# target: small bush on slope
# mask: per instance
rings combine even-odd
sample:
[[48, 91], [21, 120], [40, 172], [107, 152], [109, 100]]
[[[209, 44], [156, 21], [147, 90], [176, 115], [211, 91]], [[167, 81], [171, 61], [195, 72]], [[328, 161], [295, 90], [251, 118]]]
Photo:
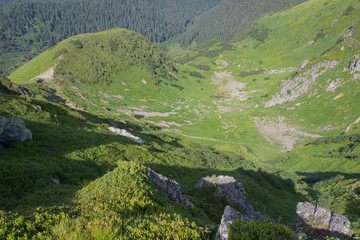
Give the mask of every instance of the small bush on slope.
[[229, 230], [229, 239], [235, 239], [258, 240], [277, 240], [286, 239], [291, 240], [291, 239], [295, 240], [296, 238], [295, 234], [290, 230], [284, 226], [279, 224], [276, 224], [259, 220], [255, 221], [254, 220], [248, 221], [241, 220], [237, 219], [230, 225]]

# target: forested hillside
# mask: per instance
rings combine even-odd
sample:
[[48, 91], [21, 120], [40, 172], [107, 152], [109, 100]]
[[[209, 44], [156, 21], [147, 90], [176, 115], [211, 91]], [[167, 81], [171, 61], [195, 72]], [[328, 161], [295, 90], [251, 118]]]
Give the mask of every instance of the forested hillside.
[[[90, 0], [81, 0], [65, 1], [57, 0], [55, 1], [37, 1], [14, 3], [0, 10], [0, 75], [8, 75], [16, 68], [45, 50], [66, 38], [81, 33], [97, 32], [116, 27], [120, 27], [132, 30], [142, 34], [153, 42], [161, 43], [175, 37], [182, 45], [187, 45], [194, 41], [202, 43], [214, 38], [224, 41], [229, 41], [240, 35], [260, 17], [267, 13], [277, 11], [293, 5], [299, 1], [292, 0], [251, 1], [247, 0], [236, 1], [232, 0], [157, 0], [153, 1], [143, 0], [130, 1], [126, 0], [119, 1], [115, 0], [104, 1]], [[183, 36], [178, 36], [185, 32]]]
[[[0, 2], [0, 8], [2, 8], [12, 3], [17, 2], [23, 2], [27, 0], [3, 0], [1, 1]], [[51, 1], [58, 2], [63, 1], [65, 0], [49, 0]], [[37, 1], [47, 1], [45, 0], [34, 0]]]
[[186, 33], [182, 35], [180, 42], [183, 44], [187, 45], [194, 41], [198, 43], [203, 43], [211, 39], [214, 39], [222, 41], [228, 41], [233, 40], [243, 34], [245, 30], [254, 24], [254, 22], [265, 14], [278, 11], [287, 7], [294, 5], [300, 1], [293, 0], [274, 0], [270, 1], [252, 0], [223, 0], [218, 6], [202, 14], [196, 18], [193, 25], [187, 29]]
[[221, 0], [178, 0], [174, 1], [162, 0], [149, 1], [145, 0], [138, 0], [134, 1], [124, 0], [120, 1], [114, 0], [105, 1], [89, 0], [74, 0], [76, 1], [56, 2], [27, 2], [12, 4], [0, 10], [0, 75], [7, 75], [14, 69], [65, 38], [81, 33], [92, 32], [96, 32], [115, 27], [121, 27], [133, 30], [144, 35], [153, 42], [162, 42], [180, 33], [184, 32], [187, 25], [192, 22], [193, 18], [197, 15], [215, 6]]

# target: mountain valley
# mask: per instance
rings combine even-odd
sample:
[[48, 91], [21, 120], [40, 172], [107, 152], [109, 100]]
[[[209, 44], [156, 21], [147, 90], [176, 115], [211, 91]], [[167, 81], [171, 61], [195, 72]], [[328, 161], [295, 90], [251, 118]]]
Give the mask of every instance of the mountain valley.
[[[232, 176], [244, 186], [247, 201], [267, 219], [294, 229], [297, 203], [307, 201], [318, 204], [345, 216], [350, 220], [354, 240], [360, 235], [360, 57], [360, 2], [356, 0], [311, 0], [292, 6], [286, 1], [278, 1], [271, 14], [249, 21], [244, 28], [223, 34], [215, 28], [213, 35], [207, 33], [212, 24], [207, 15], [213, 12], [222, 15], [227, 6], [237, 5], [236, 1], [214, 1], [199, 15], [193, 14], [194, 24], [161, 42], [124, 28], [113, 28], [100, 32], [75, 35], [59, 42], [6, 76], [0, 78], [0, 116], [22, 119], [32, 134], [32, 139], [21, 142], [0, 142], [0, 193], [0, 238], [69, 239], [214, 239], [225, 207], [229, 205], [243, 213], [241, 207], [224, 198], [216, 198], [214, 187], [194, 187], [199, 180], [207, 176]], [[148, 180], [147, 167], [178, 183], [181, 191], [194, 206], [190, 207], [174, 203]], [[303, 230], [310, 239], [332, 239], [312, 232]], [[299, 239], [291, 237], [282, 238], [279, 234], [277, 239]], [[1, 57], [0, 62], [5, 62], [7, 58]]]

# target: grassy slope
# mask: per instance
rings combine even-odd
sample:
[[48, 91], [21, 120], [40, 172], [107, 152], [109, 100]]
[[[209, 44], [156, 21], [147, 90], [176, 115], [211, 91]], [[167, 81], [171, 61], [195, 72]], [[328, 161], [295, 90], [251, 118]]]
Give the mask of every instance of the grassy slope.
[[[239, 176], [234, 165], [230, 165], [226, 171], [247, 184], [250, 202], [260, 211], [264, 210], [274, 216], [276, 211], [282, 211], [276, 200], [289, 208], [284, 216], [288, 223], [293, 216], [294, 207], [293, 202], [307, 197], [314, 202], [319, 199], [327, 206], [348, 215], [346, 208], [349, 204], [341, 196], [356, 196], [357, 187], [352, 188], [348, 194], [340, 195], [338, 203], [322, 201], [327, 197], [328, 185], [323, 182], [342, 174], [345, 180], [341, 180], [337, 192], [348, 191], [348, 181], [358, 181], [359, 166], [356, 161], [340, 156], [330, 158], [318, 157], [316, 151], [320, 152], [328, 148], [323, 146], [299, 148], [289, 153], [279, 154], [279, 144], [268, 142], [254, 127], [254, 118], [277, 121], [278, 116], [285, 116], [287, 126], [298, 126], [301, 130], [326, 136], [338, 135], [351, 123], [359, 117], [358, 90], [358, 80], [353, 81], [350, 74], [342, 71], [342, 67], [347, 67], [353, 55], [358, 53], [359, 37], [357, 30], [353, 38], [336, 45], [337, 41], [351, 24], [358, 30], [359, 1], [310, 1], [280, 13], [261, 19], [246, 39], [229, 44], [217, 43], [213, 42], [198, 52], [189, 53], [185, 56], [178, 57], [177, 78], [184, 91], [167, 85], [155, 86], [150, 84], [152, 77], [146, 78], [147, 71], [132, 68], [119, 74], [120, 80], [130, 80], [124, 85], [116, 81], [107, 86], [103, 85], [89, 86], [80, 81], [73, 81], [70, 86], [78, 87], [80, 93], [97, 106], [80, 99], [67, 84], [61, 85], [70, 100], [93, 112], [100, 111], [108, 118], [125, 119], [145, 124], [147, 120], [156, 121], [173, 121], [183, 124], [190, 120], [193, 124], [180, 127], [163, 128], [172, 138], [181, 138], [186, 146], [195, 141], [208, 146], [215, 146], [221, 150], [225, 149], [249, 157], [253, 151], [259, 159], [274, 162], [288, 174], [294, 185], [290, 187], [305, 197], [290, 197], [283, 192], [276, 192], [265, 185], [257, 191], [254, 184], [262, 183], [260, 179], [251, 180], [252, 172]], [[278, 91], [280, 80], [289, 78], [295, 73], [298, 66], [304, 59], [311, 59], [308, 67], [325, 59], [335, 59], [339, 61], [339, 65], [319, 78], [310, 92], [318, 91], [318, 95], [310, 98], [306, 95], [289, 104], [263, 109], [262, 103]], [[210, 83], [215, 72], [231, 72], [234, 80], [246, 83], [246, 88], [240, 91], [250, 91], [248, 100], [242, 101], [228, 99], [228, 95]], [[125, 110], [140, 106], [148, 106], [147, 111], [169, 112], [173, 110], [178, 114], [167, 117], [152, 117], [134, 120], [117, 111], [118, 108]], [[174, 167], [181, 162], [161, 160], [159, 165], [152, 164], [173, 176], [179, 176], [179, 171], [183, 173], [189, 172], [187, 164], [184, 168]], [[328, 79], [334, 80], [340, 76], [347, 83], [333, 92], [325, 92]], [[126, 96], [120, 101], [114, 98], [107, 98], [108, 104], [100, 102], [99, 91]], [[187, 189], [196, 181], [197, 177], [183, 175], [178, 181]], [[297, 176], [299, 175], [305, 179], [319, 175], [315, 182], [308, 182], [310, 188], [306, 191]], [[358, 220], [360, 215], [355, 208], [351, 217], [355, 232], [359, 231]], [[284, 73], [272, 74], [256, 70], [285, 69]], [[226, 61], [229, 65], [221, 68], [214, 62], [219, 59]], [[334, 130], [321, 133], [320, 128], [330, 124]], [[232, 112], [220, 112], [219, 106], [232, 108]], [[142, 131], [158, 134], [158, 130], [148, 127]], [[263, 198], [264, 190], [269, 192], [267, 201], [258, 201]], [[345, 96], [337, 100], [331, 100], [341, 92]], [[150, 81], [146, 85], [140, 82], [141, 76]], [[266, 164], [261, 163], [261, 167], [273, 173]], [[201, 163], [196, 171], [203, 176]], [[350, 6], [355, 7], [348, 14], [344, 14]], [[316, 40], [316, 44], [307, 46], [310, 40]], [[268, 202], [272, 207], [263, 207], [264, 202]], [[274, 199], [283, 193], [284, 199]], [[102, 107], [108, 107], [107, 112], [102, 111]], [[239, 147], [241, 143], [250, 148]], [[214, 163], [210, 168], [214, 168], [218, 165]], [[203, 78], [194, 72], [201, 73]], [[17, 71], [26, 71], [21, 68]], [[322, 55], [327, 51], [327, 56]]]
[[[107, 119], [87, 112], [71, 110], [60, 104], [50, 103], [40, 98], [28, 98], [1, 93], [0, 98], [0, 115], [24, 119], [26, 126], [33, 132], [33, 141], [6, 144], [1, 151], [0, 163], [1, 175], [1, 198], [0, 206], [2, 237], [20, 237], [25, 235], [39, 237], [44, 236], [69, 238], [86, 236], [113, 238], [117, 236], [132, 238], [146, 233], [150, 238], [164, 234], [174, 234], [183, 238], [207, 238], [214, 234], [212, 226], [218, 224], [224, 207], [228, 202], [214, 198], [207, 189], [200, 193], [191, 189], [199, 179], [208, 175], [231, 175], [244, 184], [248, 199], [256, 209], [267, 215], [281, 220], [291, 226], [293, 222], [293, 213], [296, 203], [305, 197], [297, 192], [293, 183], [297, 178], [296, 174], [273, 175], [277, 170], [230, 153], [223, 153], [195, 144], [191, 144], [162, 135], [141, 135], [142, 127], [130, 124], [126, 125], [116, 124], [145, 139], [148, 143], [144, 145], [135, 144], [123, 137], [113, 135], [106, 129], [110, 125]], [[170, 202], [167, 197], [159, 193], [146, 179], [143, 166], [147, 166], [179, 182], [181, 188], [195, 205], [194, 209], [190, 210]], [[50, 178], [60, 179], [61, 184], [55, 184]], [[211, 225], [206, 230], [197, 226]], [[12, 230], [16, 226], [17, 231]]]

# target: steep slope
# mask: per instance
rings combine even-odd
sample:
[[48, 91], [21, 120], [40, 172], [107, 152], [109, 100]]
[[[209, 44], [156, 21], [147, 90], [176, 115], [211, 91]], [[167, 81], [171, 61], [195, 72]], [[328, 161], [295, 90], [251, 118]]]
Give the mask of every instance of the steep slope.
[[190, 44], [195, 41], [198, 44], [203, 44], [212, 39], [215, 39], [219, 41], [231, 41], [236, 39], [243, 34], [248, 28], [254, 24], [254, 22], [264, 15], [267, 14], [279, 11], [290, 6], [294, 5], [299, 1], [285, 0], [259, 1], [250, 1], [244, 0], [240, 1], [232, 0], [223, 0], [220, 4], [196, 17], [194, 23], [190, 26], [188, 28], [184, 34], [182, 34], [180, 42], [183, 44]]
[[[52, 103], [45, 100], [28, 89], [30, 97], [20, 92], [3, 91], [9, 82], [5, 79], [1, 79], [0, 109], [1, 116], [23, 119], [28, 129], [32, 132], [33, 139], [23, 142], [9, 142], [1, 144], [0, 167], [0, 193], [0, 238], [76, 238], [101, 237], [109, 239], [128, 238], [137, 238], [145, 234], [149, 238], [178, 238], [204, 239], [213, 238], [215, 227], [220, 220], [223, 209], [228, 202], [223, 199], [216, 199], [214, 189], [207, 188], [203, 191], [194, 191], [193, 187], [199, 179], [205, 176], [218, 175], [232, 175], [246, 187], [247, 198], [257, 211], [266, 208], [266, 213], [275, 218], [280, 217], [285, 224], [293, 225], [293, 212], [298, 201], [303, 200], [303, 196], [296, 191], [291, 179], [297, 183], [297, 174], [282, 174], [272, 175], [279, 170], [259, 164], [233, 153], [220, 152], [197, 144], [184, 142], [164, 135], [141, 134], [147, 126], [133, 124], [129, 121], [111, 120], [82, 111], [74, 111], [59, 103]], [[144, 165], [177, 181], [195, 207], [190, 209], [170, 201], [167, 196], [159, 192], [147, 178]], [[147, 144], [139, 144], [121, 136], [113, 135], [108, 128], [115, 125], [144, 139]], [[298, 184], [297, 189], [303, 188]]]
[[[243, 40], [233, 43], [211, 42], [198, 51], [177, 57], [175, 63], [163, 56], [156, 47], [149, 55], [152, 45], [134, 33], [117, 29], [103, 33], [80, 35], [66, 40], [19, 69], [10, 76], [14, 81], [23, 82], [26, 88], [49, 87], [54, 89], [74, 108], [83, 109], [110, 119], [130, 121], [143, 127], [137, 132], [151, 140], [154, 134], [168, 143], [163, 145], [157, 141], [149, 148], [141, 148], [145, 155], [132, 148], [129, 152], [135, 151], [141, 163], [176, 179], [188, 191], [202, 175], [221, 174], [233, 175], [242, 181], [249, 192], [249, 201], [259, 210], [266, 207], [266, 212], [271, 216], [279, 216], [278, 211], [286, 222], [291, 224], [295, 209], [295, 202], [300, 200], [319, 201], [325, 206], [351, 218], [353, 231], [359, 234], [358, 185], [360, 168], [358, 150], [359, 100], [359, 20], [360, 2], [356, 0], [331, 1], [320, 0], [307, 2], [277, 14], [263, 18], [251, 29]], [[189, 196], [197, 201], [207, 215], [212, 215], [205, 209], [211, 209], [213, 205], [202, 202], [199, 196], [189, 191]], [[40, 73], [43, 81], [30, 80]], [[45, 71], [54, 66], [53, 76]], [[222, 211], [216, 210], [215, 215], [219, 216]], [[121, 40], [125, 35], [129, 42]], [[218, 151], [229, 151], [233, 153], [224, 153]], [[333, 185], [336, 189], [331, 193]]]

